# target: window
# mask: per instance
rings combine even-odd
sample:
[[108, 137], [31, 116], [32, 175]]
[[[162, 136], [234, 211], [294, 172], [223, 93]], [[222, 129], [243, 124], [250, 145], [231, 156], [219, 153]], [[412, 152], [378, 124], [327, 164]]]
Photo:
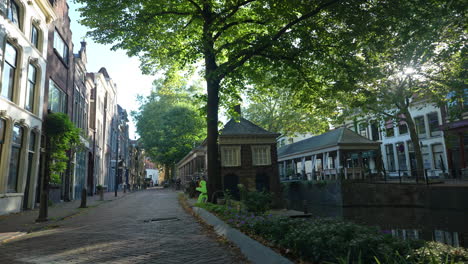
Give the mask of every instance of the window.
[[252, 146], [252, 161], [254, 166], [271, 165], [271, 155], [270, 146], [266, 145], [268, 146]]
[[439, 169], [444, 170], [446, 169], [444, 162], [444, 157], [443, 159], [444, 154], [443, 145], [441, 144], [434, 144], [436, 145], [432, 145], [432, 150], [433, 156], [432, 154], [434, 161], [434, 165], [435, 169]]
[[34, 108], [34, 104], [36, 87], [37, 74], [37, 70], [35, 66], [31, 64], [29, 64], [28, 73], [28, 80], [26, 90], [26, 98], [25, 109], [29, 110], [29, 111], [33, 112]]
[[222, 147], [221, 148], [221, 156], [222, 166], [225, 167], [231, 167], [240, 166], [241, 162], [240, 157], [241, 159], [240, 151], [241, 147], [239, 146], [224, 146]]
[[432, 168], [431, 161], [429, 153], [428, 147], [427, 145], [423, 145], [422, 147], [421, 145], [421, 149], [423, 160], [424, 168], [426, 169], [430, 169]]
[[39, 49], [39, 32], [40, 32], [36, 25], [33, 24], [31, 28], [31, 42], [35, 48]]
[[424, 117], [422, 116], [414, 118], [415, 126], [416, 126], [416, 130], [418, 133], [420, 138], [425, 138], [426, 132]]
[[434, 240], [438, 242], [450, 245], [455, 247], [459, 247], [460, 246], [458, 234], [457, 232], [453, 232], [441, 230], [434, 230]]
[[12, 144], [10, 162], [9, 166], [8, 183], [8, 192], [17, 192], [18, 178], [19, 173], [20, 157], [22, 149], [23, 133], [23, 128], [16, 124], [13, 128]]
[[441, 132], [439, 128], [439, 122], [438, 115], [435, 111], [434, 113], [430, 113], [427, 115], [428, 119], [429, 126], [430, 136], [437, 136], [441, 135]]
[[17, 50], [14, 46], [7, 42], [5, 49], [4, 62], [4, 66], [2, 74], [1, 95], [2, 96], [12, 101], [13, 99], [13, 92], [16, 79], [17, 57]]
[[368, 127], [367, 123], [360, 123], [359, 126], [359, 134], [364, 137], [367, 137], [367, 127]]
[[393, 120], [390, 120], [386, 122], [386, 127], [385, 125], [386, 132], [385, 130], [386, 134], [386, 137], [393, 137], [394, 135], [394, 129]]
[[399, 166], [399, 170], [404, 171], [408, 170], [407, 164], [406, 162], [405, 147], [403, 142], [398, 142], [400, 143], [396, 143], [397, 155]]
[[67, 65], [68, 63], [68, 47], [66, 44], [66, 43], [59, 33], [55, 29], [54, 36], [54, 44], [53, 46], [56, 51], [58, 54]]
[[407, 134], [408, 132], [408, 128], [406, 123], [404, 122], [400, 122], [398, 127], [399, 131], [399, 134], [402, 135]]
[[67, 111], [67, 95], [59, 88], [55, 82], [50, 79], [49, 86], [49, 109], [53, 112], [59, 112], [66, 113]]
[[15, 1], [11, 0], [9, 4], [7, 14], [7, 18], [11, 20], [13, 23], [19, 27], [20, 27], [20, 10], [19, 6]]
[[0, 120], [0, 161], [2, 160], [1, 156], [2, 152], [2, 148], [4, 143], [5, 130], [6, 124], [5, 120], [1, 119]]
[[378, 141], [380, 139], [379, 136], [379, 132], [378, 125], [375, 121], [371, 123], [371, 128], [372, 140], [374, 141]]
[[395, 165], [394, 154], [393, 145], [391, 144], [387, 144], [389, 145], [385, 145], [387, 160], [387, 170], [390, 171], [395, 171]]

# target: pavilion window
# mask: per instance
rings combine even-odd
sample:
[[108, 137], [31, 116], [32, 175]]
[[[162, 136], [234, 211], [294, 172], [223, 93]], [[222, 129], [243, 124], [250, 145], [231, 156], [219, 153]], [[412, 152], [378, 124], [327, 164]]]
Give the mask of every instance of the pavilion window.
[[271, 165], [271, 153], [270, 146], [268, 145], [266, 146], [252, 146], [252, 161], [254, 166]]
[[239, 146], [222, 146], [221, 149], [221, 158], [222, 166], [225, 167], [233, 167], [240, 166], [241, 164], [241, 152], [240, 154], [241, 147]]

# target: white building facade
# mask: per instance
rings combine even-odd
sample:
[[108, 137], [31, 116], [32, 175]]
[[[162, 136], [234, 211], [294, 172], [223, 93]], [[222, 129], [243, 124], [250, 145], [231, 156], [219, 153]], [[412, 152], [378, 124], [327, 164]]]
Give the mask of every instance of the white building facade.
[[23, 208], [33, 208], [36, 193], [41, 135], [44, 94], [44, 84], [46, 76], [47, 40], [48, 25], [57, 18], [48, 0], [25, 1], [21, 0], [1, 0], [0, 5], [0, 110], [0, 214], [6, 214], [19, 211]]
[[[390, 120], [384, 124], [364, 118], [346, 122], [345, 126], [359, 134], [372, 140], [381, 142], [381, 153], [385, 171], [389, 177], [407, 176], [411, 175], [411, 171], [416, 169], [416, 160], [415, 153], [406, 123], [402, 122], [396, 123]], [[410, 112], [415, 124], [419, 136], [424, 166], [427, 176], [432, 177], [442, 177], [447, 171], [447, 159], [446, 148], [443, 133], [440, 129], [442, 122], [441, 109], [431, 104], [420, 103], [410, 108]]]

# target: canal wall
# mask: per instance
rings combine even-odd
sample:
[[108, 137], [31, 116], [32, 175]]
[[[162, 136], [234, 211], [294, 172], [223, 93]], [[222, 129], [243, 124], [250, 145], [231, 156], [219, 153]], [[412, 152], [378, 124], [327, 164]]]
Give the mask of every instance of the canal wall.
[[456, 185], [447, 185], [439, 184], [435, 185], [411, 184], [388, 184], [370, 183], [344, 182], [341, 184], [342, 200], [342, 205], [346, 207], [406, 207], [450, 210], [459, 210], [468, 211], [468, 186]]
[[304, 211], [304, 200], [309, 207], [399, 207], [418, 208], [465, 211], [468, 211], [468, 185], [449, 185], [439, 184], [435, 185], [413, 184], [392, 184], [349, 182], [345, 181], [341, 182], [314, 183], [313, 182], [293, 182], [283, 183], [283, 197], [286, 207], [295, 210]]
[[282, 184], [283, 190], [282, 194], [287, 208], [299, 211], [304, 211], [304, 201], [306, 201], [307, 211], [312, 214], [330, 217], [341, 217], [342, 214], [343, 202], [341, 186], [341, 182], [318, 183], [306, 182], [290, 182]]

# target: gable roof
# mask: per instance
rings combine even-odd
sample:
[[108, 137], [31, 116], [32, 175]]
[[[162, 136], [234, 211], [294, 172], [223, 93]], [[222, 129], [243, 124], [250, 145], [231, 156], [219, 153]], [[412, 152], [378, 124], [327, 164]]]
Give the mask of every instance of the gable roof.
[[220, 137], [227, 136], [263, 136], [278, 137], [280, 134], [268, 131], [249, 121], [241, 117], [239, 121], [237, 121], [233, 118], [226, 123], [226, 125], [220, 131]]
[[356, 145], [357, 148], [364, 145], [368, 146], [370, 145], [374, 145], [378, 146], [380, 143], [368, 139], [354, 132], [347, 128], [342, 127], [325, 133], [284, 146], [278, 149], [278, 156], [280, 157], [289, 155], [297, 153], [313, 151], [329, 147], [337, 146], [342, 145]]

